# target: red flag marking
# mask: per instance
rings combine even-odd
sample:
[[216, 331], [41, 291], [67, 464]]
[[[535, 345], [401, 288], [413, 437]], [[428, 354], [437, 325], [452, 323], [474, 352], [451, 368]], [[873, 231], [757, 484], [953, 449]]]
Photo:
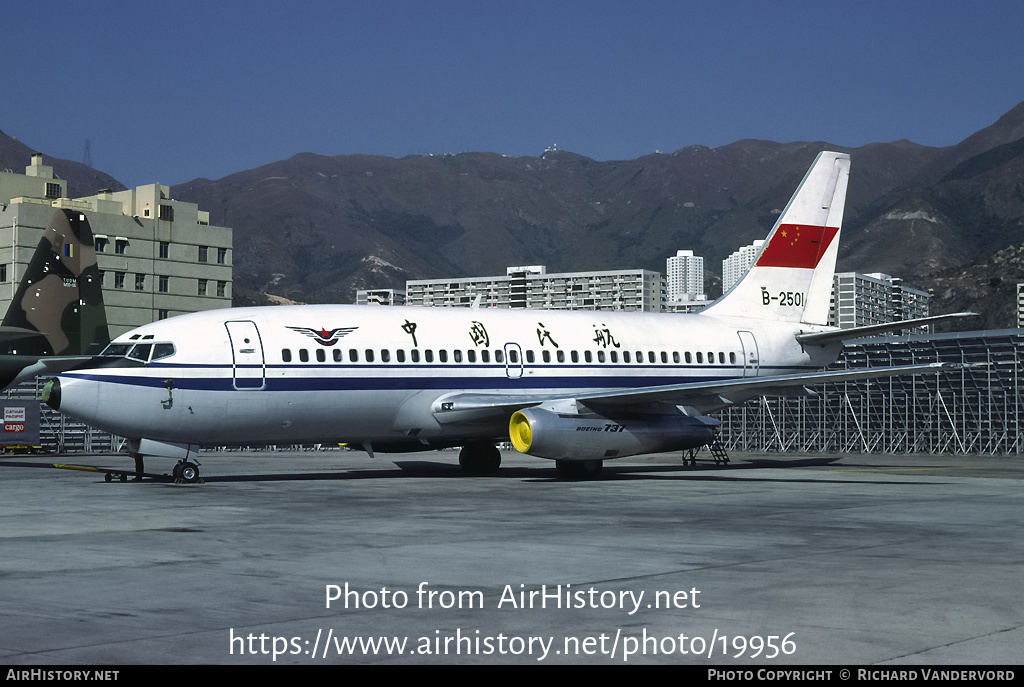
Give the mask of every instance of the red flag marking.
[[839, 231], [838, 227], [828, 227], [805, 225], [781, 225], [772, 237], [770, 242], [763, 251], [756, 264], [762, 266], [796, 268], [815, 268], [826, 250]]

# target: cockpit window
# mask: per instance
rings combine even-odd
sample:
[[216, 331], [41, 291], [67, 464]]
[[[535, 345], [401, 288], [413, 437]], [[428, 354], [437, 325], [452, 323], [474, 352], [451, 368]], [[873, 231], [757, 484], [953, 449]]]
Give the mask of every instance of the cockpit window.
[[175, 348], [174, 344], [168, 343], [158, 343], [154, 345], [152, 357], [152, 361], [156, 361], [165, 358], [169, 357], [175, 354]]
[[126, 357], [137, 360], [144, 362], [148, 362], [150, 353], [154, 345], [146, 343], [148, 344], [138, 344], [133, 347]]
[[134, 344], [110, 343], [100, 355], [104, 357], [123, 357], [145, 363], [171, 357], [177, 352], [173, 343], [147, 343]]
[[108, 357], [124, 357], [133, 346], [130, 344], [111, 343], [102, 351], [101, 356]]

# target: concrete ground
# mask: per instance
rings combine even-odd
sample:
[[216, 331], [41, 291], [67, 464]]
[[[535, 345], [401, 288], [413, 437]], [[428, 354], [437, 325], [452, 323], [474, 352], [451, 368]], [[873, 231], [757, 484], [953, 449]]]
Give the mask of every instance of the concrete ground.
[[[360, 452], [338, 451], [201, 453], [205, 484], [185, 485], [156, 481], [106, 483], [102, 474], [52, 469], [53, 462], [131, 469], [126, 456], [0, 456], [0, 663], [18, 665], [437, 663], [705, 664], [736, 668], [790, 664], [867, 665], [1011, 664], [1020, 662], [1024, 620], [1024, 459], [970, 456], [735, 456], [730, 466], [684, 466], [670, 454], [608, 462], [600, 480], [560, 481], [551, 462], [506, 452], [497, 476], [463, 476], [454, 451], [369, 457]], [[148, 471], [169, 471], [171, 463], [149, 459]]]

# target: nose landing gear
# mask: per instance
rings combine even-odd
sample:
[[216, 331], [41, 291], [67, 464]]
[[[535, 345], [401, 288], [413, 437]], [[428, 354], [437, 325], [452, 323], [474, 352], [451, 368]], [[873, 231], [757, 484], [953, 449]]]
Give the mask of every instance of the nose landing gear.
[[188, 484], [197, 483], [203, 483], [198, 464], [187, 460], [181, 460], [175, 466], [172, 473], [176, 483], [184, 483]]

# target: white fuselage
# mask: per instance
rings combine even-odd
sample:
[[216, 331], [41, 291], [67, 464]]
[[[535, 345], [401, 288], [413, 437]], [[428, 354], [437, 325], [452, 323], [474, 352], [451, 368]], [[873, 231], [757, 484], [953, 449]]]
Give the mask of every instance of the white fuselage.
[[345, 442], [371, 444], [378, 448], [453, 445], [476, 439], [498, 439], [507, 436], [509, 411], [475, 412], [446, 419], [441, 412], [445, 396], [460, 393], [537, 395], [540, 399], [571, 398], [584, 392], [801, 372], [830, 363], [836, 351], [805, 352], [793, 337], [796, 331], [812, 329], [790, 323], [672, 314], [324, 305], [247, 308], [201, 312], [150, 324], [117, 338], [123, 357], [107, 359], [60, 375], [60, 412], [124, 437], [206, 446]]

